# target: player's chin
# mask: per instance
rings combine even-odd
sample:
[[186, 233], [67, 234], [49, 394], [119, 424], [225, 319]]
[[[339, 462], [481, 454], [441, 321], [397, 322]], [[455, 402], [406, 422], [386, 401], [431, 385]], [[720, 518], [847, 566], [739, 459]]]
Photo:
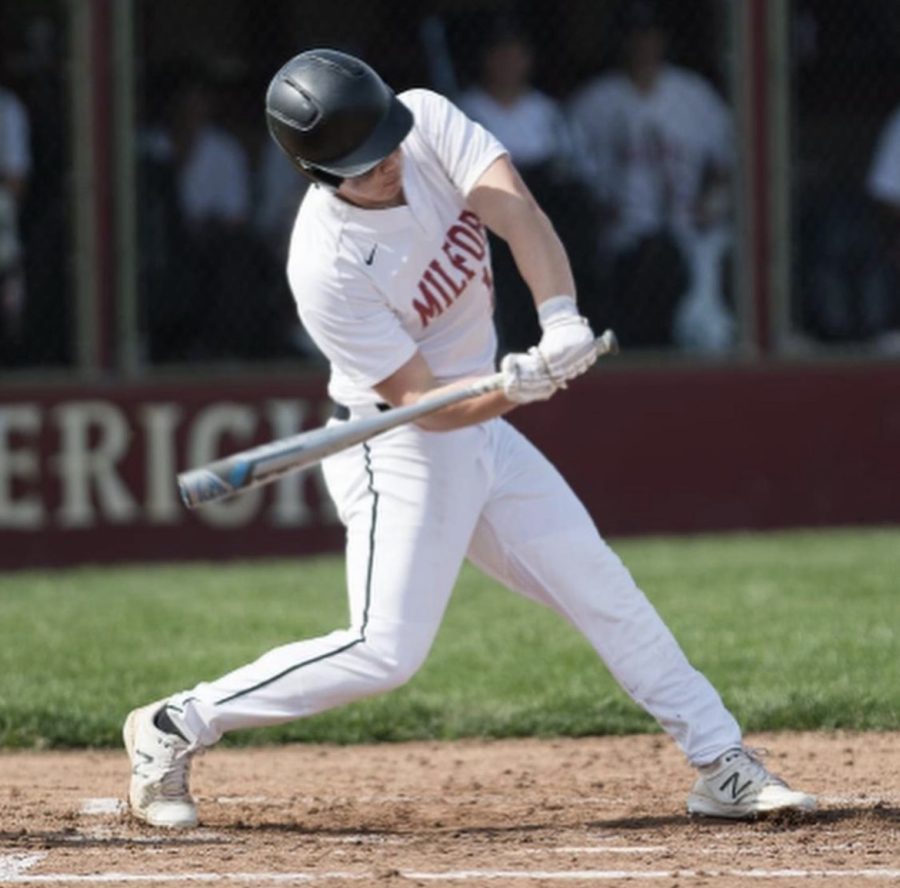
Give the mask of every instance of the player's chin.
[[398, 176], [396, 179], [385, 182], [380, 199], [386, 201], [390, 201], [395, 199], [399, 196], [402, 186], [402, 178]]

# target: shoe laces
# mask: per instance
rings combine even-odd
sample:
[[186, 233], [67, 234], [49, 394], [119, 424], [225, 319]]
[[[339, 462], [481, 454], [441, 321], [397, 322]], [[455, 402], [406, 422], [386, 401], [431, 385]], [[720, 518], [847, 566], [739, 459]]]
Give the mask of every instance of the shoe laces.
[[188, 745], [177, 739], [168, 737], [160, 743], [167, 754], [162, 766], [159, 782], [160, 794], [167, 798], [181, 798], [189, 794], [188, 781], [192, 760], [193, 752]]
[[743, 746], [735, 750], [733, 760], [740, 760], [740, 770], [760, 785], [777, 785], [786, 786], [783, 780], [770, 772], [764, 763], [763, 759], [768, 753], [768, 749]]

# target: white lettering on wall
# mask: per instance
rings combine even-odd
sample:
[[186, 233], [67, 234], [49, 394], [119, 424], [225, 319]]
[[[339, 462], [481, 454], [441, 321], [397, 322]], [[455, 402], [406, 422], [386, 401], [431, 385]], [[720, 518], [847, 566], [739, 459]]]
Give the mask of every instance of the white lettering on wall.
[[127, 452], [130, 436], [128, 422], [123, 412], [109, 402], [99, 401], [68, 402], [52, 410], [60, 435], [60, 452], [53, 460], [61, 485], [61, 504], [56, 517], [62, 527], [88, 527], [98, 522], [91, 493], [93, 488], [101, 517], [112, 523], [123, 524], [134, 520], [139, 511], [134, 499], [117, 472], [117, 464]]
[[37, 445], [13, 447], [11, 439], [13, 433], [36, 435], [41, 429], [41, 412], [39, 406], [32, 404], [20, 404], [0, 407], [0, 527], [20, 529], [38, 529], [44, 524], [44, 509], [39, 494], [35, 492], [26, 493], [14, 498], [13, 491], [14, 479], [23, 482], [36, 481], [39, 476], [39, 451]]
[[139, 411], [140, 420], [145, 431], [145, 476], [144, 513], [147, 520], [154, 524], [175, 524], [182, 518], [183, 510], [177, 491], [175, 432], [183, 411], [176, 405], [169, 403], [159, 404], [146, 404]]
[[[86, 398], [47, 405], [30, 401], [0, 405], [0, 531], [29, 531], [47, 528], [99, 528], [112, 525], [170, 527], [187, 526], [189, 514], [179, 499], [176, 480], [177, 473], [212, 461], [260, 441], [290, 437], [325, 424], [327, 404], [304, 398], [274, 398], [261, 402], [212, 402], [194, 414], [177, 399], [126, 404], [98, 398]], [[337, 519], [319, 466], [284, 477], [270, 487], [245, 492], [229, 500], [197, 509], [196, 519], [214, 528], [236, 529], [261, 520], [273, 530], [334, 524]]]
[[[270, 522], [277, 526], [305, 526], [311, 523], [312, 518], [308, 504], [303, 494], [307, 473], [294, 473], [281, 479], [276, 483]], [[279, 439], [299, 434], [306, 416], [308, 407], [307, 401], [273, 399], [266, 403], [266, 414], [272, 430], [272, 439]]]

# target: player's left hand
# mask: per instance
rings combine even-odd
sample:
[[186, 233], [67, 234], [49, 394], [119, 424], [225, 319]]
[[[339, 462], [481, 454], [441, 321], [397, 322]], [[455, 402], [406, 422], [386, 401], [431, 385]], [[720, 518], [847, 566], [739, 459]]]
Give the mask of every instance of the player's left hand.
[[501, 361], [500, 370], [503, 375], [503, 388], [505, 396], [511, 401], [522, 404], [549, 399], [559, 387], [549, 376], [546, 363], [534, 346], [526, 353], [509, 353]]
[[583, 373], [597, 360], [596, 341], [588, 321], [578, 313], [574, 298], [567, 296], [557, 296], [539, 305], [538, 314], [543, 333], [538, 349], [546, 364], [550, 376], [559, 387]]

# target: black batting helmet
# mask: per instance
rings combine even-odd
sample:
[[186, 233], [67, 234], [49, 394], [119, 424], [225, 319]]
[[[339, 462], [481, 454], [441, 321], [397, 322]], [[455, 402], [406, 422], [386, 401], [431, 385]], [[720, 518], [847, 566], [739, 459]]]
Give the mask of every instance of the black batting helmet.
[[273, 77], [266, 94], [266, 114], [269, 131], [277, 143], [300, 170], [315, 180], [338, 188], [342, 179], [360, 175], [370, 170], [396, 149], [412, 127], [413, 116], [373, 69], [355, 57], [331, 49], [317, 49], [302, 53], [286, 63]]

